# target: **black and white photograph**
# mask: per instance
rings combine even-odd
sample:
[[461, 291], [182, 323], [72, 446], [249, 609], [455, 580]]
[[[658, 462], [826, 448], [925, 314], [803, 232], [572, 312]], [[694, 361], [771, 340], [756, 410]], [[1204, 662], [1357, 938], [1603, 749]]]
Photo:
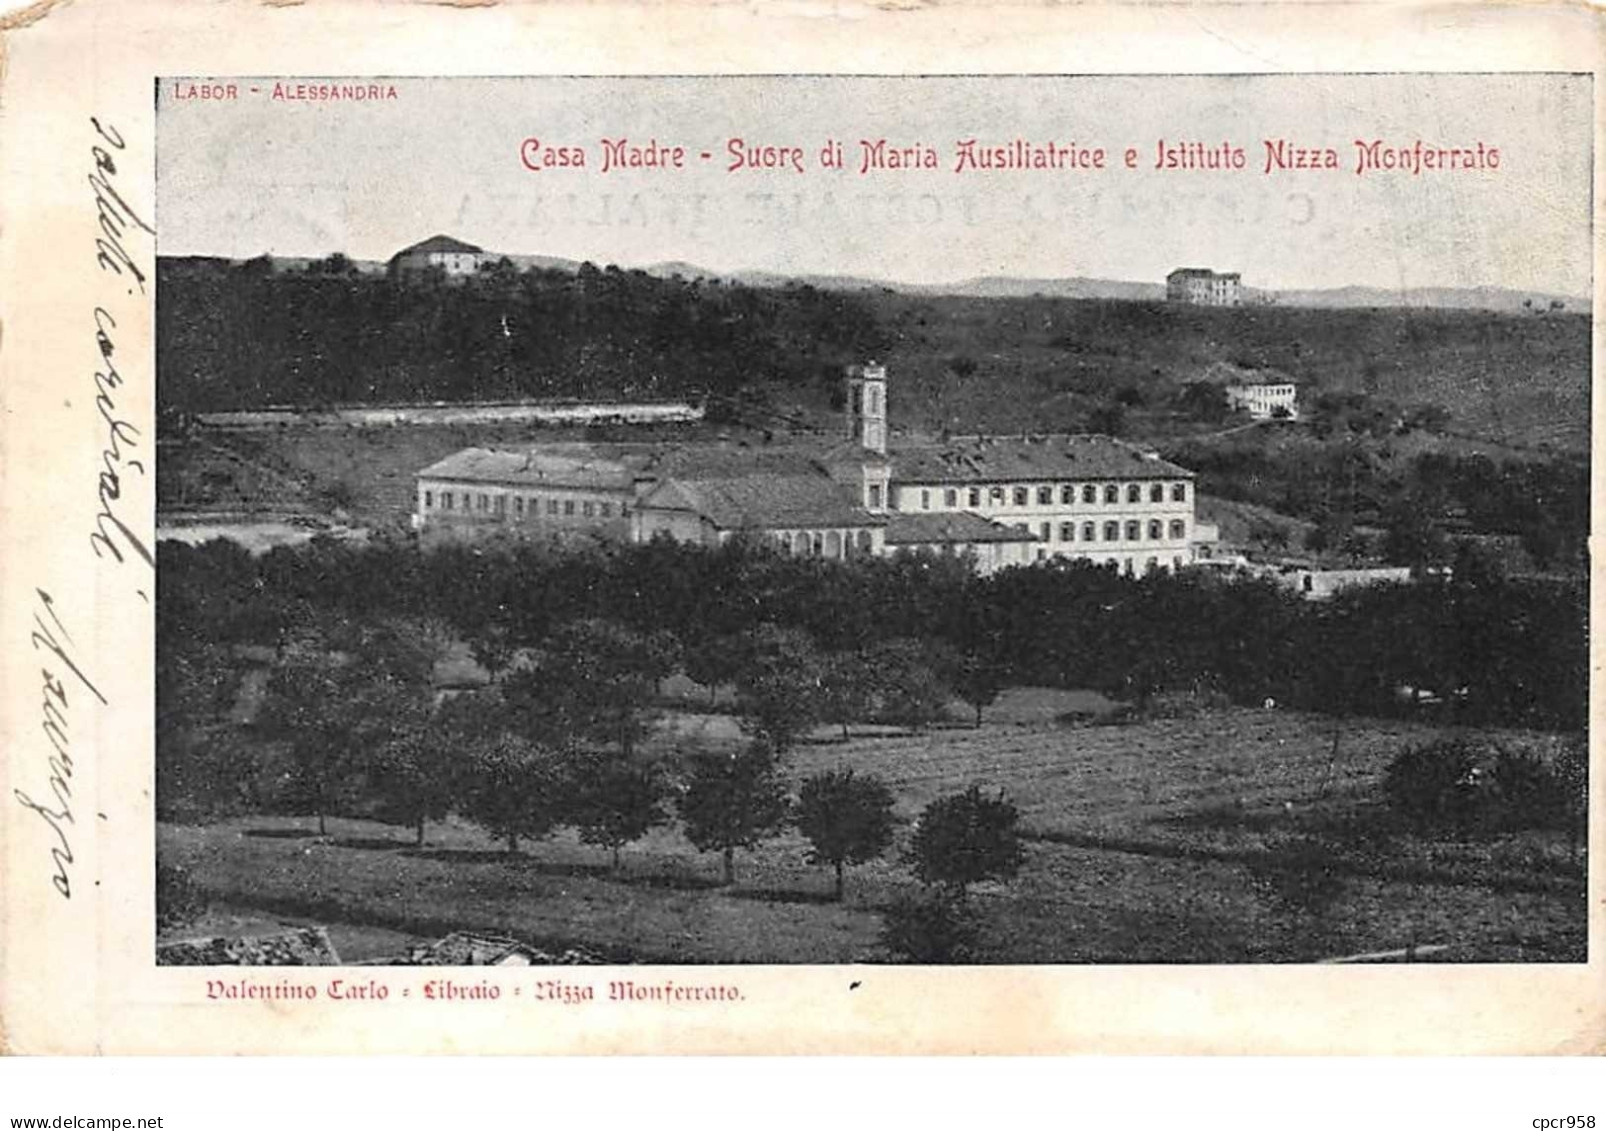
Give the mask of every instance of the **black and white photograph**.
[[[155, 82], [155, 965], [608, 967], [525, 987], [558, 998], [734, 993], [719, 979], [632, 979], [631, 966], [853, 965], [992, 966], [1585, 963], [1587, 930], [1593, 84], [1589, 74], [469, 77], [162, 76]], [[427, 985], [467, 996], [488, 984], [462, 975]]]

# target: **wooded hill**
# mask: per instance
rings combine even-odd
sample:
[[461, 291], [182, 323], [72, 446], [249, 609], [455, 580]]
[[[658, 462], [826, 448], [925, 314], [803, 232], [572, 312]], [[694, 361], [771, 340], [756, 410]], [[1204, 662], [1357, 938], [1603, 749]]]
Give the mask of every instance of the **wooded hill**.
[[841, 365], [874, 356], [893, 373], [892, 425], [929, 432], [1116, 431], [1157, 439], [1197, 427], [1186, 388], [1217, 363], [1290, 375], [1307, 401], [1324, 392], [1359, 393], [1403, 411], [1434, 404], [1448, 413], [1448, 430], [1508, 445], [1587, 451], [1590, 320], [1586, 314], [1540, 310], [1519, 315], [1460, 310], [1243, 308], [1224, 310], [1170, 307], [1157, 302], [1031, 297], [988, 298], [822, 290], [806, 285], [761, 287], [582, 265], [578, 271], [519, 269], [506, 260], [464, 283], [425, 277], [400, 284], [334, 256], [299, 271], [280, 271], [269, 260], [165, 259], [158, 262], [158, 362], [164, 410], [194, 411], [286, 405], [562, 397], [684, 398], [754, 394], [785, 411], [821, 414], [835, 408]]
[[751, 385], [819, 383], [822, 365], [836, 373], [844, 363], [880, 352], [884, 342], [870, 312], [852, 296], [801, 288], [771, 290], [670, 279], [586, 264], [577, 272], [517, 269], [507, 260], [464, 282], [419, 275], [402, 282], [366, 273], [337, 255], [298, 272], [278, 272], [266, 258], [235, 264], [219, 259], [163, 259], [158, 262], [157, 357], [164, 411], [185, 412], [259, 407], [564, 397], [646, 399], [727, 396]]

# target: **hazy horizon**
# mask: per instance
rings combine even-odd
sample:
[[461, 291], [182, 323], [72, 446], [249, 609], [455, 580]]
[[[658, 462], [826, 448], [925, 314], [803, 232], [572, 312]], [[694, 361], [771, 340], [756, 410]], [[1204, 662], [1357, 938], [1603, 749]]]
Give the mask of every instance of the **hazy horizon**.
[[[846, 276], [926, 288], [986, 278], [1095, 279], [1157, 285], [1178, 265], [1241, 272], [1245, 286], [1262, 292], [1372, 287], [1391, 292], [1482, 287], [1574, 297], [1592, 294], [1592, 92], [1589, 77], [1556, 75], [856, 78], [851, 77], [394, 79], [395, 100], [271, 101], [272, 78], [226, 80], [261, 92], [232, 102], [177, 98], [180, 79], [158, 83], [158, 249], [162, 255], [388, 258], [401, 248], [441, 232], [496, 252], [641, 268], [682, 261], [719, 275]], [[955, 171], [955, 146], [966, 137], [1004, 146], [1016, 140], [1106, 151], [1106, 169]], [[1353, 173], [1358, 141], [1378, 138], [1390, 144], [1499, 148], [1499, 170]], [[600, 138], [686, 147], [682, 169], [601, 169]], [[1244, 170], [1155, 169], [1160, 144], [1237, 148], [1244, 152]], [[728, 169], [730, 139], [798, 147], [806, 168]], [[857, 171], [868, 138], [933, 152], [935, 166]], [[1335, 150], [1339, 170], [1262, 170], [1269, 143]], [[526, 168], [524, 139], [587, 149], [587, 168]], [[843, 142], [845, 170], [817, 166], [825, 138]], [[1139, 151], [1135, 169], [1123, 166], [1127, 146]], [[289, 87], [338, 80], [279, 79]]]

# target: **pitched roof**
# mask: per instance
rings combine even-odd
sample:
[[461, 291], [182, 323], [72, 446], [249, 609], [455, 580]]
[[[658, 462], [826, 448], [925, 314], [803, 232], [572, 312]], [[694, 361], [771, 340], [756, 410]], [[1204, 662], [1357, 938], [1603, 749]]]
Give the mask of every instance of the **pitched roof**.
[[1280, 370], [1273, 368], [1252, 369], [1221, 360], [1217, 360], [1203, 370], [1195, 380], [1225, 386], [1242, 386], [1299, 384], [1294, 377]]
[[450, 455], [417, 473], [419, 479], [441, 479], [514, 485], [623, 490], [632, 488], [636, 476], [625, 464], [578, 452], [574, 454], [554, 454], [538, 450], [516, 452], [471, 448]]
[[393, 258], [411, 254], [450, 253], [470, 253], [483, 254], [482, 248], [442, 234], [438, 234], [400, 250]]
[[859, 506], [851, 493], [823, 475], [784, 475], [760, 473], [731, 478], [709, 477], [668, 479], [644, 497], [638, 508], [690, 511], [726, 531], [748, 528], [859, 526], [882, 525], [887, 519]]
[[906, 514], [896, 512], [889, 514], [884, 538], [887, 545], [959, 543], [1027, 542], [1039, 541], [1034, 534], [997, 523], [968, 512]]
[[1102, 435], [1063, 435], [1025, 438], [967, 438], [939, 445], [898, 448], [893, 453], [893, 482], [900, 483], [1035, 482], [1077, 480], [1193, 478], [1193, 473], [1134, 445]]
[[1168, 280], [1175, 277], [1200, 278], [1238, 279], [1242, 276], [1240, 272], [1218, 272], [1208, 268], [1181, 267], [1173, 270], [1167, 276]]

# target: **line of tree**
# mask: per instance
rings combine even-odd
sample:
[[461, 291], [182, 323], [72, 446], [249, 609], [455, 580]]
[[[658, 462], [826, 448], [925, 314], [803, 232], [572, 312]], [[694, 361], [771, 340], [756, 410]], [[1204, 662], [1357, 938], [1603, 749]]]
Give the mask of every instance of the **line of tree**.
[[358, 271], [342, 255], [286, 272], [265, 257], [238, 264], [212, 259], [158, 260], [157, 359], [165, 408], [179, 413], [285, 405], [314, 409], [340, 403], [568, 396], [647, 398], [732, 394], [768, 379], [813, 388], [823, 365], [837, 373], [844, 362], [884, 352], [885, 342], [874, 315], [857, 296], [808, 287], [760, 288], [583, 265], [576, 271], [518, 269], [506, 258], [463, 281], [425, 273], [402, 280]]
[[[1485, 455], [1432, 451], [1405, 458], [1393, 452], [1387, 443], [1352, 435], [1325, 441], [1269, 445], [1252, 436], [1238, 443], [1181, 442], [1168, 448], [1168, 457], [1199, 472], [1199, 492], [1258, 505], [1318, 524], [1308, 549], [1318, 552], [1353, 550], [1360, 556], [1380, 555], [1392, 563], [1413, 567], [1454, 564], [1458, 546], [1473, 536], [1502, 536], [1516, 541], [1534, 566], [1543, 571], [1586, 573], [1590, 506], [1588, 461], [1573, 458], [1495, 459]], [[1379, 544], [1368, 544], [1354, 535], [1357, 527], [1375, 527], [1386, 534]]]
[[[568, 826], [585, 842], [607, 849], [617, 871], [622, 848], [677, 817], [695, 847], [720, 854], [726, 884], [735, 880], [735, 854], [795, 824], [813, 846], [812, 861], [833, 866], [840, 900], [845, 866], [875, 859], [890, 845], [892, 794], [877, 779], [827, 772], [803, 782], [795, 808], [783, 770], [786, 752], [831, 712], [833, 696], [818, 674], [842, 660], [820, 654], [801, 632], [765, 625], [727, 644], [740, 657], [736, 698], [749, 741], [739, 750], [648, 756], [639, 748], [659, 709], [658, 684], [677, 667], [680, 648], [668, 633], [639, 633], [610, 620], [568, 622], [537, 646], [517, 647], [503, 654], [494, 682], [482, 690], [441, 697], [433, 673], [450, 649], [450, 636], [439, 622], [405, 618], [358, 626], [333, 621], [301, 627], [278, 649], [248, 743], [218, 743], [221, 727], [207, 728], [224, 708], [194, 649], [169, 642], [160, 664], [162, 738], [158, 746], [158, 809], [165, 816], [194, 817], [233, 808], [307, 813], [325, 836], [330, 814], [362, 816], [412, 827], [423, 846], [428, 824], [453, 812], [479, 825], [512, 852]], [[947, 693], [909, 641], [878, 650], [890, 660], [876, 687], [916, 689], [891, 695], [901, 724], [921, 726], [938, 715]]]
[[[787, 696], [807, 685], [823, 720], [843, 725], [857, 716], [923, 726], [949, 687], [981, 711], [1005, 684], [1095, 689], [1140, 705], [1156, 693], [1209, 691], [1246, 704], [1277, 702], [1337, 714], [1386, 715], [1417, 710], [1426, 698], [1454, 723], [1581, 731], [1587, 712], [1587, 587], [1581, 579], [1515, 579], [1470, 569], [1413, 583], [1348, 590], [1331, 601], [1308, 602], [1272, 582], [1164, 574], [1132, 579], [1082, 562], [1055, 562], [977, 577], [961, 562], [936, 557], [835, 563], [784, 557], [739, 542], [714, 550], [661, 541], [640, 545], [562, 549], [543, 546], [418, 548], [400, 540], [357, 547], [328, 541], [254, 557], [223, 541], [196, 548], [163, 542], [158, 551], [158, 658], [167, 682], [200, 697], [219, 694], [195, 648], [246, 645], [293, 650], [297, 634], [330, 620], [368, 626], [422, 615], [473, 646], [489, 668], [522, 651], [528, 663], [572, 622], [602, 618], [660, 643], [647, 668], [624, 675], [593, 704], [577, 698], [553, 721], [630, 740], [617, 705], [651, 695], [653, 682], [675, 666], [714, 686], [740, 667], [757, 687], [784, 658], [791, 666], [775, 676], [755, 733], [779, 745], [797, 728]], [[751, 652], [728, 646], [738, 636], [752, 642]], [[338, 671], [303, 677], [339, 682]]]

